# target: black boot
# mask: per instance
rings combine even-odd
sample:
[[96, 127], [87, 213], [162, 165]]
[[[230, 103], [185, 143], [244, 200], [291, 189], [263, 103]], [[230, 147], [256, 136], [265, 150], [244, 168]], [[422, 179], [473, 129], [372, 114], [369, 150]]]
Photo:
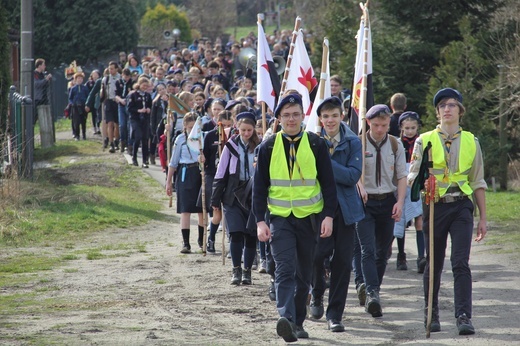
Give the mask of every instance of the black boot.
[[103, 144], [103, 149], [106, 149], [108, 147], [109, 141], [108, 137], [105, 137]]
[[252, 269], [250, 268], [245, 268], [242, 273], [242, 284], [245, 285], [251, 285], [252, 283]]
[[242, 279], [242, 268], [240, 267], [234, 267], [233, 269], [233, 273], [231, 283], [233, 285], [238, 285], [241, 283]]
[[112, 142], [111, 141], [110, 146], [109, 152], [111, 153], [115, 153], [115, 151], [116, 151], [114, 142]]
[[190, 231], [190, 229], [182, 229], [181, 232], [182, 232], [183, 242], [183, 247], [181, 251], [181, 253], [191, 253], [191, 247], [189, 243]]
[[[438, 307], [434, 307], [432, 313], [432, 318], [430, 328], [430, 332], [437, 332], [441, 331], [441, 326], [439, 320], [439, 312]], [[428, 307], [426, 307], [424, 310], [424, 321], [425, 329], [427, 326]]]
[[406, 257], [406, 253], [402, 252], [404, 253], [398, 253], [396, 266], [397, 268], [397, 270], [407, 270], [407, 264]]

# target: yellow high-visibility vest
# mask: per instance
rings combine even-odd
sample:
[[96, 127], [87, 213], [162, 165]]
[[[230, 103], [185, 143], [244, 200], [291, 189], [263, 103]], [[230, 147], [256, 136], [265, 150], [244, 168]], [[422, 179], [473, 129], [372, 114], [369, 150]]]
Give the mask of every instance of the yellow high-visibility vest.
[[308, 135], [307, 133], [303, 133], [296, 155], [297, 166], [294, 167], [293, 178], [291, 179], [288, 166], [282, 137], [282, 133], [277, 133], [271, 157], [269, 169], [270, 177], [270, 187], [268, 193], [268, 207], [272, 215], [286, 217], [293, 213], [294, 216], [301, 218], [321, 212], [324, 204], [319, 182], [317, 178], [316, 160], [310, 146]]
[[473, 163], [476, 153], [476, 147], [474, 135], [467, 131], [462, 131], [460, 137], [460, 145], [458, 155], [458, 166], [456, 171], [452, 172], [447, 168], [444, 145], [441, 141], [440, 134], [435, 130], [424, 133], [420, 136], [424, 147], [431, 141], [432, 145], [433, 173], [435, 175], [440, 197], [446, 194], [449, 187], [456, 184], [465, 195], [471, 195], [473, 191], [469, 184], [468, 175]]

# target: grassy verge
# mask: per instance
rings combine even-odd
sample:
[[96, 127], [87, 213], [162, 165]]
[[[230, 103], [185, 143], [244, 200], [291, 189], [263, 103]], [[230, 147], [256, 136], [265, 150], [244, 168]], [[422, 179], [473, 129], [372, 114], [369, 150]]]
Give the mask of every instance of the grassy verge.
[[486, 242], [491, 245], [497, 245], [496, 252], [512, 254], [516, 257], [520, 257], [520, 234], [517, 226], [520, 222], [520, 192], [499, 192], [495, 193], [489, 192], [486, 194], [487, 204], [487, 215], [490, 226], [488, 226], [488, 233]]

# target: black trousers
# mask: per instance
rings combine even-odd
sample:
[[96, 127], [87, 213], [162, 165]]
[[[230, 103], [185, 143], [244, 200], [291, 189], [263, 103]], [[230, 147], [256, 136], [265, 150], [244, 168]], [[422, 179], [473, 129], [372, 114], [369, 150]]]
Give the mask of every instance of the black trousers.
[[334, 218], [332, 235], [327, 238], [319, 238], [314, 263], [313, 287], [312, 294], [315, 297], [323, 296], [325, 289], [324, 266], [324, 259], [328, 257], [332, 256], [330, 263], [330, 283], [328, 304], [326, 312], [326, 320], [333, 319], [341, 321], [345, 306], [348, 290], [350, 280], [354, 241], [356, 236], [355, 229], [355, 224], [347, 225], [346, 226], [341, 212], [339, 209]]
[[[474, 207], [472, 202], [469, 198], [449, 203], [436, 203], [434, 207], [434, 280], [433, 307], [438, 307], [438, 299], [447, 243], [448, 234], [451, 239], [451, 254], [450, 258], [454, 280], [454, 293], [455, 315], [456, 318], [464, 313], [471, 319], [472, 313], [472, 280], [471, 271], [469, 267], [469, 259], [472, 239], [473, 237], [473, 213]], [[429, 261], [430, 256], [429, 249], [429, 243], [430, 239], [429, 232], [429, 207], [424, 207], [424, 232], [427, 257], [427, 263], [423, 277], [425, 304], [427, 307], [428, 301], [430, 270]]]
[[81, 132], [85, 137], [86, 133], [86, 130], [87, 114], [85, 110], [85, 106], [83, 105], [73, 105], [71, 110], [72, 112], [71, 119], [72, 117], [72, 126], [73, 134], [75, 138], [80, 138], [80, 126], [81, 128]]

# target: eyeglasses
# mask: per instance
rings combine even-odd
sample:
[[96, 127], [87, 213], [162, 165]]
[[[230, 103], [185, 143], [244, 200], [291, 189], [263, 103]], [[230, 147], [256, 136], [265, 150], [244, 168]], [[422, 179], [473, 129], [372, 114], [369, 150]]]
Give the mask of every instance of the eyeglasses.
[[438, 105], [439, 109], [445, 109], [446, 105], [449, 109], [453, 109], [459, 105], [455, 103], [442, 103]]
[[281, 118], [285, 120], [287, 120], [291, 118], [292, 119], [297, 119], [301, 117], [302, 115], [302, 113], [294, 113], [292, 114], [281, 114]]

